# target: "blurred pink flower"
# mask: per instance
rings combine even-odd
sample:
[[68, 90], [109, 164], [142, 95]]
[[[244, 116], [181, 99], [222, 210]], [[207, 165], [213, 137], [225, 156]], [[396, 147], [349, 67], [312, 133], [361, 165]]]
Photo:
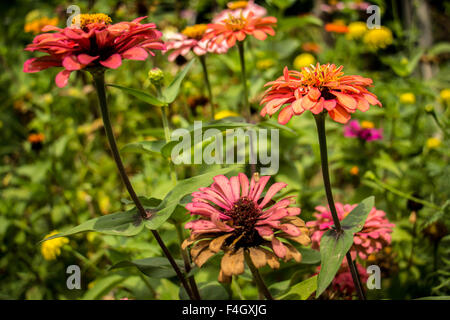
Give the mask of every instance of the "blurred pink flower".
[[236, 1], [234, 2], [230, 2], [227, 4], [228, 8], [222, 11], [217, 15], [213, 18], [212, 22], [217, 23], [229, 17], [229, 15], [239, 19], [241, 12], [242, 12], [244, 16], [247, 16], [249, 12], [253, 12], [255, 18], [264, 17], [267, 13], [267, 11], [265, 8], [254, 3], [254, 1]]
[[[346, 259], [345, 258], [338, 272], [332, 282], [333, 289], [340, 292], [346, 296], [350, 296], [356, 291], [350, 270]], [[361, 281], [363, 284], [367, 282], [368, 276], [366, 269], [358, 263], [356, 263], [357, 269], [360, 276]]]
[[361, 124], [356, 120], [352, 120], [349, 124], [344, 127], [344, 136], [350, 138], [358, 138], [367, 141], [371, 141], [380, 140], [383, 138], [381, 129], [377, 129], [373, 128], [373, 123], [364, 120]]
[[[371, 254], [379, 251], [385, 246], [391, 243], [391, 235], [392, 229], [395, 225], [389, 222], [384, 211], [378, 210], [374, 207], [373, 207], [369, 214], [362, 230], [354, 235], [354, 243], [351, 249], [352, 258], [354, 259], [358, 256], [362, 259], [366, 259]], [[312, 247], [315, 249], [319, 249], [322, 235], [332, 227], [333, 221], [331, 213], [328, 207], [317, 206], [314, 215], [317, 220], [306, 222], [307, 227], [312, 228], [311, 232]], [[339, 220], [343, 220], [357, 205], [353, 205], [336, 203], [336, 209], [338, 214]]]
[[349, 9], [356, 10], [364, 11], [369, 7], [370, 3], [358, 1], [359, 2], [349, 2], [345, 3], [341, 1], [334, 4], [323, 4], [320, 6], [321, 10], [328, 13], [332, 13], [336, 11], [341, 11], [347, 8]]
[[207, 52], [219, 54], [226, 53], [228, 49], [225, 40], [221, 43], [209, 43], [209, 40], [202, 39], [207, 29], [207, 25], [203, 24], [199, 24], [187, 27], [182, 32], [171, 35], [166, 43], [166, 51], [172, 51], [167, 59], [170, 61], [174, 61], [179, 55], [186, 56], [191, 50], [198, 56], [206, 54]]
[[27, 60], [24, 64], [23, 71], [29, 73], [37, 72], [52, 67], [64, 67], [62, 71], [57, 74], [55, 81], [58, 87], [63, 87], [67, 85], [71, 72], [91, 67], [102, 67], [114, 69], [118, 68], [124, 59], [137, 60], [145, 60], [149, 55], [154, 55], [153, 50], [164, 50], [164, 43], [160, 40], [162, 33], [156, 29], [156, 25], [152, 23], [144, 24], [139, 23], [147, 17], [141, 17], [129, 22], [120, 22], [116, 24], [110, 24], [111, 20], [106, 14], [83, 14], [79, 16], [81, 21], [80, 28], [72, 27], [67, 27], [63, 29], [53, 26], [47, 26], [41, 29], [45, 32], [50, 31], [57, 31], [53, 33], [44, 33], [36, 36], [32, 43], [27, 46], [25, 50], [33, 52], [40, 51], [49, 54]]

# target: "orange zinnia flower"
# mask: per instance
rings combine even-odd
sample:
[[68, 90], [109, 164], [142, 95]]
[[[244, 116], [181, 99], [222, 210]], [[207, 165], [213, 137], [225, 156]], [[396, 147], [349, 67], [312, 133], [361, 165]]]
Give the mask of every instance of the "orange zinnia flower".
[[211, 41], [209, 45], [220, 44], [225, 40], [228, 46], [231, 47], [235, 45], [236, 41], [244, 41], [247, 35], [251, 35], [260, 40], [264, 40], [267, 38], [267, 34], [274, 36], [275, 32], [272, 27], [276, 24], [277, 20], [275, 17], [255, 17], [253, 12], [249, 12], [245, 17], [242, 11], [240, 17], [235, 17], [231, 15], [227, 18], [217, 23], [209, 24], [208, 26], [209, 30], [205, 34], [203, 39]]
[[301, 115], [305, 110], [309, 110], [315, 114], [320, 114], [325, 108], [333, 120], [341, 123], [345, 123], [351, 118], [350, 114], [358, 110], [365, 112], [368, 110], [370, 105], [377, 105], [382, 106], [380, 102], [375, 95], [365, 88], [372, 85], [372, 80], [358, 75], [344, 76], [342, 71], [343, 66], [337, 67], [333, 64], [320, 65], [319, 62], [316, 66], [306, 67], [300, 71], [290, 70], [286, 67], [284, 69], [284, 75], [273, 81], [269, 82], [264, 86], [271, 86], [266, 90], [261, 103], [265, 105], [261, 112], [261, 116], [272, 115], [284, 106], [278, 117], [279, 124], [285, 124], [291, 119], [293, 115]]
[[342, 24], [338, 23], [328, 23], [325, 25], [325, 29], [327, 32], [342, 33], [340, 34], [348, 33], [349, 30], [348, 27]]

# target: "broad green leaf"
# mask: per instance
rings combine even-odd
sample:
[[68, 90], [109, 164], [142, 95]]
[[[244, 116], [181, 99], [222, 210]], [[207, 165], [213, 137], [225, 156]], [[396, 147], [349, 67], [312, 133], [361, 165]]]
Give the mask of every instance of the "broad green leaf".
[[341, 222], [342, 227], [345, 231], [349, 231], [353, 234], [361, 231], [366, 221], [367, 217], [374, 205], [374, 197], [370, 196], [357, 205]]
[[317, 275], [314, 276], [309, 278], [293, 286], [285, 293], [276, 298], [278, 299], [283, 300], [306, 300], [317, 288]]
[[224, 175], [229, 173], [236, 169], [236, 167], [229, 168], [223, 168], [209, 171], [206, 173], [183, 180], [178, 182], [176, 186], [170, 191], [159, 205], [152, 209], [154, 212], [153, 216], [149, 219], [145, 221], [145, 226], [152, 230], [159, 228], [172, 214], [182, 199], [184, 197], [198, 190], [198, 188], [211, 185], [213, 182], [213, 177], [222, 174]]
[[108, 86], [120, 89], [125, 92], [139, 99], [140, 100], [152, 105], [160, 107], [164, 106], [167, 104], [165, 102], [161, 101], [155, 97], [143, 91], [118, 85], [111, 84], [107, 84], [107, 87]]
[[127, 152], [146, 153], [150, 153], [152, 154], [157, 153], [161, 153], [162, 146], [163, 147], [166, 143], [166, 141], [162, 140], [156, 140], [154, 141], [144, 141], [131, 143], [124, 146], [121, 150], [121, 152]]
[[[198, 286], [200, 296], [202, 300], [228, 300], [229, 296], [226, 290], [220, 283], [216, 282], [210, 282], [206, 283], [199, 283]], [[181, 300], [190, 300], [183, 286], [180, 289], [179, 296]]]
[[339, 269], [344, 258], [353, 243], [353, 235], [351, 232], [343, 231], [340, 235], [333, 229], [332, 229], [323, 234], [320, 243], [321, 262], [321, 267], [318, 279], [316, 298], [318, 298], [331, 282]]
[[[122, 261], [112, 266], [111, 269], [121, 268], [128, 267], [135, 267], [143, 273], [148, 276], [152, 278], [167, 278], [175, 276], [176, 274], [171, 265], [167, 259], [163, 257], [152, 257], [148, 258], [130, 261]], [[176, 260], [177, 265], [178, 265], [182, 271], [184, 268], [184, 264], [182, 260]]]
[[69, 236], [77, 233], [90, 231], [94, 231], [105, 234], [111, 235], [132, 236], [137, 234], [142, 230], [143, 226], [142, 219], [135, 208], [132, 210], [110, 214], [89, 220], [75, 227], [47, 238], [41, 241], [50, 240], [59, 237]]
[[301, 254], [302, 255], [302, 259], [300, 263], [305, 264], [315, 264], [321, 261], [320, 253], [319, 251], [308, 248], [301, 247], [297, 249]]
[[369, 213], [373, 207], [374, 203], [374, 197], [372, 196], [365, 199], [353, 209], [341, 223], [343, 231], [339, 233], [334, 229], [328, 230], [322, 237], [320, 242], [321, 268], [318, 278], [316, 297], [320, 296], [322, 292], [326, 289], [333, 279], [339, 269], [346, 254], [352, 246], [354, 233], [359, 232], [363, 227]]
[[115, 287], [126, 279], [126, 278], [122, 276], [117, 274], [113, 274], [97, 280], [95, 280], [93, 287], [84, 294], [82, 298], [84, 300], [93, 300], [100, 299]]
[[168, 87], [163, 89], [163, 93], [162, 94], [165, 102], [168, 104], [172, 103], [176, 98], [179, 92], [181, 84], [183, 80], [192, 66], [195, 60], [196, 59], [192, 59], [184, 68], [183, 70], [176, 75], [173, 81]]

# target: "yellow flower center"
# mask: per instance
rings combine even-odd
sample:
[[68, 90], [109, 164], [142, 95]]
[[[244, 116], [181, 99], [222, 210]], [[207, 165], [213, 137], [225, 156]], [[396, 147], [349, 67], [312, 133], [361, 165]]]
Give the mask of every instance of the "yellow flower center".
[[205, 24], [197, 24], [195, 25], [186, 27], [182, 32], [182, 34], [189, 38], [197, 39], [201, 39], [203, 35], [207, 29], [207, 25]]
[[371, 129], [375, 127], [374, 123], [370, 121], [362, 121], [361, 123], [361, 127], [365, 129]]
[[235, 17], [230, 14], [228, 18], [223, 20], [223, 21], [229, 29], [234, 30], [232, 31], [237, 31], [241, 30], [245, 28], [247, 24], [247, 19], [243, 16], [242, 11], [240, 17]]
[[88, 25], [94, 23], [100, 23], [109, 24], [113, 21], [112, 20], [108, 15], [101, 13], [98, 13], [94, 14], [81, 14], [77, 16], [72, 19], [72, 23], [75, 24], [77, 21], [78, 16], [80, 20], [80, 28], [84, 28]]
[[335, 82], [339, 82], [340, 78], [344, 73], [340, 71], [343, 67], [336, 68], [333, 65], [328, 64], [322, 65], [311, 67], [304, 67], [301, 71], [303, 77], [302, 82], [305, 86], [310, 86], [315, 87], [321, 89], [324, 83]]
[[247, 7], [248, 3], [248, 1], [235, 1], [227, 4], [228, 8], [232, 10], [238, 9], [242, 9]]

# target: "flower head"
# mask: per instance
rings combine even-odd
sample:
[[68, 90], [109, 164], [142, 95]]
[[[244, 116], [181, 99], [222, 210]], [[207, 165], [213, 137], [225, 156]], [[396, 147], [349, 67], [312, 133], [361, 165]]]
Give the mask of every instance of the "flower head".
[[[60, 237], [49, 240], [43, 242], [41, 248], [41, 252], [44, 258], [49, 261], [51, 260], [55, 260], [57, 256], [61, 255], [61, 249], [65, 244], [69, 243], [69, 239], [65, 237]], [[50, 237], [57, 234], [59, 233], [57, 231], [53, 231], [44, 238], [46, 238]]]
[[450, 102], [450, 89], [443, 89], [440, 93], [440, 97], [442, 101], [449, 102]]
[[427, 139], [426, 143], [426, 147], [429, 149], [434, 149], [438, 148], [441, 144], [442, 143], [440, 139], [435, 137], [433, 137], [428, 139]]
[[304, 51], [316, 53], [319, 53], [321, 49], [320, 45], [314, 42], [305, 42], [307, 43], [303, 43], [301, 47]]
[[[332, 286], [334, 290], [339, 292], [342, 296], [352, 296], [356, 291], [350, 270], [348, 264], [346, 260], [344, 260], [341, 266], [332, 282]], [[362, 283], [366, 283], [368, 276], [366, 269], [358, 263], [356, 263], [357, 269]]]
[[230, 15], [237, 18], [241, 15], [241, 11], [245, 17], [249, 12], [253, 12], [255, 17], [262, 17], [266, 15], [267, 11], [265, 8], [254, 3], [254, 1], [234, 1], [227, 4], [228, 9], [224, 10], [214, 17], [212, 21], [213, 23], [217, 23], [225, 19]]
[[329, 23], [325, 24], [325, 30], [328, 32], [342, 34], [348, 33], [349, 29], [344, 23], [337, 21], [339, 22]]
[[28, 45], [25, 50], [32, 51], [40, 51], [48, 54], [47, 55], [27, 60], [24, 65], [24, 72], [34, 73], [52, 67], [61, 67], [65, 68], [55, 77], [56, 84], [60, 87], [66, 86], [71, 72], [92, 67], [102, 67], [116, 69], [121, 65], [123, 59], [138, 60], [145, 60], [149, 54], [154, 55], [151, 50], [164, 50], [164, 45], [159, 39], [162, 35], [160, 31], [156, 30], [156, 25], [152, 23], [146, 24], [139, 23], [146, 17], [137, 18], [131, 22], [122, 22], [115, 24], [110, 24], [111, 20], [106, 14], [82, 14], [79, 19], [80, 27], [67, 27], [63, 29], [51, 26], [44, 27], [43, 31], [57, 31], [53, 33], [44, 33], [35, 37], [32, 44]]
[[371, 141], [380, 140], [383, 138], [381, 129], [375, 129], [373, 123], [369, 121], [362, 121], [361, 124], [356, 120], [354, 120], [344, 127], [344, 136], [351, 138], [358, 138], [365, 141]]
[[214, 183], [209, 187], [202, 188], [192, 194], [193, 198], [192, 202], [186, 205], [186, 209], [193, 215], [200, 215], [200, 219], [188, 222], [184, 227], [191, 230], [191, 237], [185, 240], [182, 246], [184, 248], [196, 242], [191, 251], [192, 260], [200, 267], [211, 257], [220, 251], [224, 251], [219, 278], [220, 282], [229, 282], [230, 276], [244, 273], [244, 252], [248, 253], [255, 266], [259, 268], [267, 264], [274, 269], [279, 267], [279, 259], [301, 261], [301, 255], [292, 244], [280, 241], [281, 238], [292, 240], [307, 246], [310, 242], [307, 229], [303, 220], [297, 217], [300, 213], [300, 208], [288, 207], [296, 201], [291, 196], [278, 201], [272, 199], [286, 184], [281, 182], [275, 183], [267, 190], [264, 197], [261, 196], [270, 176], [259, 176], [256, 172], [250, 182], [245, 174], [240, 174], [229, 179], [222, 175], [214, 177]]
[[277, 20], [275, 17], [256, 17], [252, 11], [245, 15], [242, 10], [238, 18], [230, 14], [230, 15], [217, 23], [209, 24], [208, 27], [209, 28], [204, 37], [205, 40], [210, 40], [209, 46], [217, 45], [225, 41], [228, 47], [233, 47], [237, 41], [241, 41], [245, 40], [246, 36], [250, 35], [259, 40], [264, 40], [267, 38], [267, 34], [274, 36], [275, 32], [272, 27], [276, 24]]
[[[354, 234], [353, 245], [351, 249], [352, 258], [355, 259], [357, 255], [362, 259], [366, 259], [371, 254], [380, 250], [391, 242], [391, 235], [392, 229], [395, 225], [390, 223], [386, 217], [386, 213], [373, 207], [369, 214], [362, 230]], [[311, 239], [313, 244], [313, 248], [318, 249], [320, 245], [320, 241], [323, 234], [330, 229], [333, 224], [332, 215], [328, 207], [319, 206], [315, 208], [317, 212], [314, 215], [316, 220], [307, 222], [306, 225], [312, 229], [312, 235]], [[358, 205], [353, 205], [336, 203], [336, 208], [339, 220], [343, 219]]]
[[173, 50], [167, 59], [170, 61], [174, 61], [179, 55], [183, 56], [187, 55], [191, 50], [198, 56], [206, 54], [207, 52], [221, 54], [227, 52], [228, 48], [224, 42], [220, 43], [215, 43], [208, 47], [208, 41], [202, 39], [208, 27], [206, 24], [196, 24], [198, 25], [189, 26], [184, 29], [181, 33], [176, 33], [172, 35], [168, 38], [168, 42], [166, 43], [167, 51]]
[[305, 110], [309, 110], [315, 114], [320, 114], [325, 108], [333, 120], [342, 123], [346, 123], [350, 118], [352, 113], [358, 110], [365, 112], [369, 109], [369, 104], [382, 106], [374, 94], [369, 92], [366, 88], [372, 85], [372, 80], [358, 75], [345, 76], [342, 71], [343, 67], [337, 67], [333, 64], [320, 65], [318, 62], [317, 65], [312, 67], [305, 67], [300, 71], [284, 69], [283, 75], [274, 81], [269, 82], [264, 86], [270, 86], [265, 92], [260, 104], [266, 104], [261, 111], [261, 116], [272, 115], [282, 108], [278, 116], [278, 123], [285, 124], [291, 119], [293, 115], [301, 115]]
[[346, 36], [349, 39], [361, 39], [368, 29], [366, 24], [365, 22], [357, 21], [358, 22], [353, 22], [348, 25], [348, 32]]
[[386, 27], [382, 26], [381, 28], [377, 29], [372, 29], [367, 32], [364, 36], [363, 40], [366, 45], [370, 48], [375, 50], [380, 48], [383, 49], [385, 48], [393, 42], [393, 36], [391, 30]]
[[399, 96], [400, 100], [401, 103], [406, 104], [414, 104], [416, 100], [415, 95], [411, 92], [406, 92], [408, 93], [404, 93]]
[[36, 35], [37, 34], [41, 32], [43, 28], [44, 27], [48, 25], [52, 26], [56, 26], [59, 22], [59, 20], [56, 16], [55, 18], [41, 17], [43, 18], [38, 18], [26, 23], [24, 27], [24, 31], [28, 33], [32, 33]]
[[302, 53], [296, 57], [293, 64], [295, 69], [300, 69], [304, 67], [306, 67], [315, 63], [316, 61], [314, 56], [309, 53]]

